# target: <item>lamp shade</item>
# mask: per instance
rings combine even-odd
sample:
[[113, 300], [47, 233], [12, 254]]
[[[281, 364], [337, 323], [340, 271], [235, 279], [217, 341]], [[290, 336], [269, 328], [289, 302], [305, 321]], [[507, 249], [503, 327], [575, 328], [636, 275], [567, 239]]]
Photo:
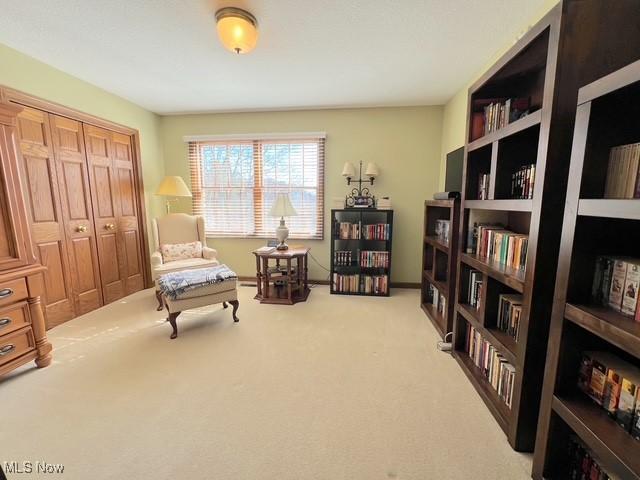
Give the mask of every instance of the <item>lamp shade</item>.
[[183, 177], [177, 176], [165, 176], [157, 190], [156, 195], [170, 196], [175, 197], [191, 197], [192, 195], [189, 189], [182, 178]]
[[278, 194], [274, 203], [270, 210], [269, 215], [273, 217], [285, 217], [298, 215], [296, 211], [291, 203], [287, 194], [280, 193]]
[[350, 162], [346, 162], [343, 167], [342, 176], [347, 177], [354, 177], [355, 175], [355, 169], [354, 165]]
[[219, 38], [222, 44], [229, 50], [238, 54], [244, 54], [249, 52], [254, 49], [257, 43], [258, 34], [257, 29], [257, 22], [254, 16], [248, 12], [238, 8], [228, 7], [220, 9], [216, 12], [217, 28]]
[[365, 176], [367, 177], [374, 178], [379, 175], [379, 171], [377, 165], [374, 163], [368, 163], [365, 172]]

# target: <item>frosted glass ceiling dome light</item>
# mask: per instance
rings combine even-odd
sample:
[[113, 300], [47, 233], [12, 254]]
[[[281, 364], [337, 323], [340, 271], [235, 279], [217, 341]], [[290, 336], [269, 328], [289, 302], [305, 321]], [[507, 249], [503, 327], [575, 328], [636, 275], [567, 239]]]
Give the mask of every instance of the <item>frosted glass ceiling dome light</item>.
[[257, 43], [258, 34], [257, 29], [257, 20], [252, 14], [244, 10], [233, 7], [226, 7], [219, 10], [215, 13], [218, 35], [222, 44], [229, 50], [238, 54], [244, 54], [249, 52], [254, 49]]

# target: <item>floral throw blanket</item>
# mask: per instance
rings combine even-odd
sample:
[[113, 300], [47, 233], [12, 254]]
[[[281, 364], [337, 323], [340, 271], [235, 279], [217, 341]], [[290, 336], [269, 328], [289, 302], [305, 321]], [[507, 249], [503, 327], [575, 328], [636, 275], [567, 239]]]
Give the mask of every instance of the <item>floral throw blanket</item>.
[[168, 273], [159, 277], [158, 282], [160, 290], [162, 293], [172, 300], [178, 299], [178, 297], [186, 292], [237, 277], [236, 273], [229, 269], [225, 264], [199, 269], [187, 270], [178, 272]]

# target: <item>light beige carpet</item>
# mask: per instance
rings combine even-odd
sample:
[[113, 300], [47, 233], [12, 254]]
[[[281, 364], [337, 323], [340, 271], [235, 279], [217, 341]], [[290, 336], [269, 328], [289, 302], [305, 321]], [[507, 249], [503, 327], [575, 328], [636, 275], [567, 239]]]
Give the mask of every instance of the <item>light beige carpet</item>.
[[[330, 296], [327, 287], [314, 288], [307, 302], [293, 306], [260, 305], [253, 299], [254, 289], [245, 287], [240, 288], [240, 323], [233, 324], [230, 311], [218, 305], [182, 314], [178, 321], [181, 336], [171, 341], [163, 312], [156, 312], [153, 291], [147, 290], [65, 324], [49, 332], [54, 348], [54, 363], [47, 369], [23, 368], [0, 384], [0, 461], [42, 461], [65, 464], [64, 475], [47, 475], [42, 478], [87, 479], [145, 479], [282, 480], [471, 479], [525, 479], [530, 477], [530, 456], [512, 452], [504, 435], [452, 357], [436, 350], [437, 334], [420, 309], [418, 290], [395, 290], [390, 298]], [[21, 475], [9, 478], [36, 478]]]

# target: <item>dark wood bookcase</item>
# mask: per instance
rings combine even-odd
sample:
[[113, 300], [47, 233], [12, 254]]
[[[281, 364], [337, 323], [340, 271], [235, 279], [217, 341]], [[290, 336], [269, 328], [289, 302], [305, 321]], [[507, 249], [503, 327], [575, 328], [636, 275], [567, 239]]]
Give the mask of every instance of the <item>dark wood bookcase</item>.
[[599, 460], [606, 471], [625, 479], [640, 479], [640, 442], [634, 439], [599, 407], [577, 388], [577, 382], [581, 351], [602, 350], [611, 352], [636, 365], [640, 365], [640, 324], [632, 318], [604, 307], [593, 306], [590, 297], [597, 255], [614, 255], [640, 257], [640, 199], [619, 200], [603, 199], [609, 152], [612, 147], [640, 141], [640, 61], [636, 61], [580, 89], [578, 99], [567, 196], [551, 325], [542, 402], [534, 460], [533, 478], [566, 478], [563, 469], [567, 464], [569, 435], [577, 435]]
[[[393, 224], [393, 210], [366, 208], [351, 208], [347, 209], [331, 209], [331, 264], [330, 293], [344, 295], [377, 296], [389, 296], [391, 279]], [[362, 291], [353, 292], [338, 291], [334, 278], [334, 274], [343, 275], [380, 276], [387, 275], [387, 288], [385, 293], [366, 293]], [[381, 251], [388, 252], [388, 267], [368, 267], [360, 265], [360, 255], [361, 251]], [[364, 230], [368, 225], [389, 224], [387, 239], [367, 239], [364, 235]], [[340, 238], [339, 224], [342, 222], [360, 225], [360, 238]], [[336, 251], [351, 251], [351, 262], [347, 265], [337, 265], [335, 255]]]
[[[629, 0], [612, 2], [597, 0], [566, 0], [561, 2], [533, 27], [484, 75], [470, 88], [459, 235], [459, 251], [454, 328], [454, 357], [504, 431], [511, 446], [518, 451], [533, 451], [539, 411], [561, 233], [578, 88], [631, 61], [638, 52], [637, 29], [621, 27], [631, 18], [638, 18], [640, 3]], [[529, 236], [525, 270], [514, 269], [467, 251], [475, 222], [499, 222], [512, 231]], [[467, 328], [473, 326], [516, 369], [512, 402], [510, 409], [466, 352]], [[490, 99], [529, 98], [529, 106], [527, 114], [488, 134], [480, 135], [473, 125], [476, 115]], [[522, 294], [522, 311], [517, 341], [496, 328], [500, 294]], [[535, 179], [532, 199], [510, 199], [512, 175], [525, 165], [535, 164]], [[481, 271], [483, 281], [479, 309], [468, 306], [469, 274], [471, 270]], [[488, 200], [479, 200], [479, 178], [489, 173]]]
[[[457, 264], [459, 217], [459, 211], [460, 203], [459, 199], [450, 199], [446, 200], [425, 200], [424, 207], [423, 249], [421, 288], [421, 307], [427, 316], [431, 320], [441, 337], [452, 331], [455, 306], [454, 300], [455, 296]], [[445, 315], [440, 314], [432, 303], [428, 301], [430, 284], [434, 286], [445, 298]], [[446, 243], [436, 235], [437, 220], [449, 220], [449, 239]]]

